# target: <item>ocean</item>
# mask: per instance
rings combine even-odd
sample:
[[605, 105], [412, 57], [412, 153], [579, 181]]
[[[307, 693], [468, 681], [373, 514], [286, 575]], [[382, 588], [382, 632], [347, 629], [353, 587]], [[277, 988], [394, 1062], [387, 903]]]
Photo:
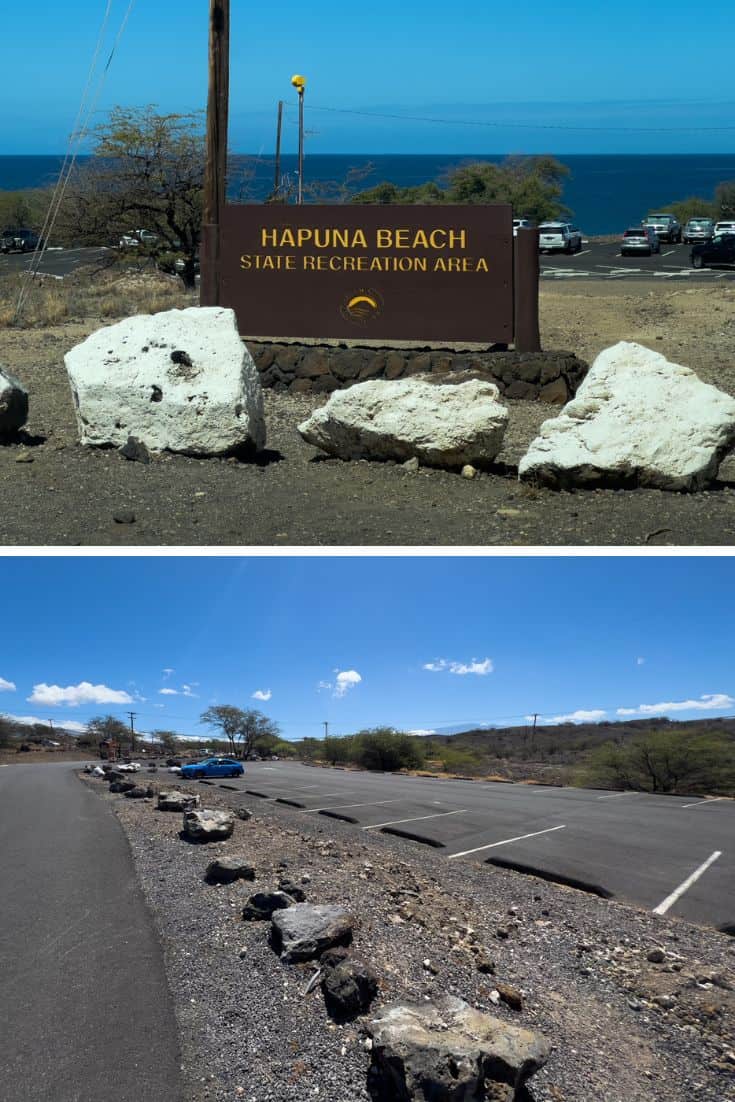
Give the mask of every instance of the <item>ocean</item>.
[[[564, 183], [563, 202], [572, 210], [572, 219], [584, 233], [593, 235], [621, 233], [629, 225], [637, 224], [649, 211], [692, 196], [710, 199], [718, 182], [735, 179], [735, 154], [684, 155], [557, 155], [557, 159], [568, 166], [572, 174]], [[305, 159], [304, 185], [323, 183], [342, 185], [353, 170], [366, 170], [354, 190], [365, 189], [387, 180], [403, 187], [440, 179], [455, 166], [472, 161], [502, 162], [506, 156], [489, 154], [351, 155], [312, 154]], [[52, 185], [64, 159], [59, 156], [0, 156], [0, 191]], [[232, 173], [227, 193], [234, 199], [258, 202], [265, 198], [273, 186], [274, 162], [272, 157], [237, 155], [234, 162], [247, 165], [246, 171]], [[292, 155], [283, 155], [282, 172], [295, 179], [298, 159]]]

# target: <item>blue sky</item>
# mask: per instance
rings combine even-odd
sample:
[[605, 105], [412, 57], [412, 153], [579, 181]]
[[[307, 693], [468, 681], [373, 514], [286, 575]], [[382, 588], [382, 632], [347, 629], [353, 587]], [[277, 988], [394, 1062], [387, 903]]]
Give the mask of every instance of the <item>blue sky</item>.
[[0, 710], [8, 714], [81, 725], [95, 714], [137, 712], [140, 731], [163, 728], [201, 736], [198, 717], [211, 703], [256, 707], [280, 723], [286, 737], [321, 736], [325, 719], [336, 734], [388, 723], [405, 730], [428, 731], [452, 725], [519, 722], [535, 711], [544, 723], [565, 716], [615, 720], [621, 708], [629, 715], [667, 714], [681, 718], [735, 713], [732, 636], [735, 613], [734, 558], [443, 558], [439, 557], [5, 558], [3, 576], [5, 638], [0, 649]]
[[[392, 121], [310, 110], [308, 150], [335, 153], [368, 152], [735, 152], [735, 129], [695, 132], [681, 127], [733, 127], [732, 0], [712, 0], [701, 14], [688, 0], [618, 0], [612, 8], [582, 0], [561, 0], [551, 8], [540, 0], [521, 0], [512, 6], [479, 0], [424, 0], [420, 7], [375, 0], [369, 6], [283, 0], [277, 5], [240, 4], [232, 3], [231, 147], [240, 152], [271, 151], [274, 139], [276, 102], [282, 97], [294, 102], [289, 76], [300, 71], [309, 78], [307, 105], [451, 119], [452, 125]], [[4, 153], [63, 153], [86, 81], [107, 0], [32, 0], [30, 5], [5, 5], [2, 38], [19, 47], [5, 51], [0, 99]], [[97, 102], [98, 118], [113, 105], [157, 104], [164, 111], [191, 111], [205, 106], [208, 0], [136, 0]], [[130, 0], [110, 0], [110, 17], [100, 57], [105, 64]], [[296, 149], [295, 110], [286, 120], [285, 149]], [[669, 133], [615, 133], [614, 127], [669, 127]], [[600, 130], [534, 129], [539, 126], [593, 127]], [[460, 120], [503, 124], [497, 127], [461, 125]]]

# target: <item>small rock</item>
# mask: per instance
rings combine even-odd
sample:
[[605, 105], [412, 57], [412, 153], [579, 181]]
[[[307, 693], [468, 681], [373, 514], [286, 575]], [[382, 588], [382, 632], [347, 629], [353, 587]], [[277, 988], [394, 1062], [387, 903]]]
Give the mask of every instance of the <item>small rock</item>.
[[174, 790], [163, 790], [158, 793], [157, 809], [164, 811], [182, 812], [194, 809], [200, 805], [200, 798], [198, 795]]
[[34, 463], [34, 457], [31, 452], [23, 449], [16, 455], [15, 460], [16, 463]]
[[248, 821], [252, 818], [252, 814], [250, 810], [244, 807], [239, 807], [235, 809], [235, 815], [240, 819], [244, 821]]
[[129, 436], [126, 443], [118, 449], [121, 456], [130, 461], [139, 462], [145, 464], [149, 464], [151, 460], [150, 453], [144, 443], [133, 436]]
[[290, 896], [294, 901], [300, 903], [305, 901], [306, 895], [303, 889], [297, 885], [289, 878], [281, 878], [278, 883], [278, 887], [279, 891], [283, 892]]
[[477, 953], [475, 958], [477, 971], [483, 974], [494, 974], [495, 970], [495, 963], [485, 948], [481, 947]]
[[123, 525], [131, 524], [135, 523], [136, 518], [134, 512], [129, 510], [119, 510], [112, 514], [114, 522]]
[[207, 842], [225, 840], [232, 835], [234, 827], [234, 816], [231, 811], [204, 809], [192, 809], [184, 812], [183, 821], [183, 833], [187, 839], [197, 842]]
[[402, 464], [403, 468], [410, 473], [414, 473], [418, 471], [420, 467], [418, 457], [414, 456]]
[[273, 943], [281, 951], [281, 959], [287, 963], [309, 960], [318, 957], [327, 949], [340, 945], [346, 945], [351, 941], [355, 920], [344, 908], [336, 905], [319, 905], [300, 903], [273, 914]]
[[470, 464], [466, 464], [461, 471], [461, 476], [466, 479], [470, 480], [474, 479], [477, 475], [477, 469]]
[[496, 930], [496, 937], [501, 940], [507, 940], [509, 937], [509, 930], [501, 927]]
[[127, 798], [136, 799], [147, 798], [150, 793], [149, 789], [144, 787], [135, 785], [133, 788], [125, 792], [125, 797]]
[[434, 975], [438, 975], [438, 968], [432, 963], [430, 959], [424, 959], [422, 963], [423, 968], [427, 971]]
[[659, 948], [654, 948], [647, 953], [647, 960], [652, 963], [663, 963], [665, 959], [665, 953], [663, 949]]
[[[0, 437], [9, 436], [18, 432], [26, 422], [29, 408], [28, 393], [17, 378], [0, 365]], [[15, 460], [18, 461], [32, 461], [32, 458], [28, 460]]]
[[373, 969], [358, 957], [350, 956], [345, 949], [331, 949], [322, 954], [320, 961], [322, 973], [321, 985], [328, 1013], [338, 1020], [344, 1021], [349, 1020], [366, 1011], [378, 991], [378, 978]]
[[250, 897], [242, 911], [242, 918], [246, 921], [262, 921], [271, 919], [275, 912], [294, 906], [294, 900], [288, 895], [281, 891], [255, 893]]
[[522, 995], [518, 990], [510, 985], [496, 981], [496, 988], [501, 1000], [513, 1010], [518, 1011], [522, 1011]]
[[241, 879], [255, 880], [255, 868], [241, 857], [233, 856], [226, 856], [214, 860], [207, 867], [205, 875], [207, 882], [214, 884], [229, 884]]
[[659, 995], [654, 997], [654, 1003], [664, 1009], [671, 1009], [676, 1006], [676, 999], [670, 995]]

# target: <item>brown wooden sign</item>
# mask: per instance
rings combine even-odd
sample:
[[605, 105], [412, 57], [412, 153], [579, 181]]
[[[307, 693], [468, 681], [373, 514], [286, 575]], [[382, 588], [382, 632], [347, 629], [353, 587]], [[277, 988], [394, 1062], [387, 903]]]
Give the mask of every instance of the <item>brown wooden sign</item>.
[[225, 205], [220, 215], [221, 305], [234, 308], [243, 336], [362, 340], [512, 342], [514, 333], [513, 252], [512, 211], [510, 206], [338, 206]]

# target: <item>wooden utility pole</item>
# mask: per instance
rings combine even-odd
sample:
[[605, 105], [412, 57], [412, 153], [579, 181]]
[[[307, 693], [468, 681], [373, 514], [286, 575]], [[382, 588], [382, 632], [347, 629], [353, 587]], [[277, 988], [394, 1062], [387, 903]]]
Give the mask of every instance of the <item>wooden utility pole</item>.
[[220, 218], [226, 195], [227, 142], [228, 125], [230, 0], [210, 0], [209, 43], [209, 85], [207, 111], [206, 146], [201, 259], [200, 302], [202, 306], [217, 306], [220, 302]]
[[136, 718], [137, 713], [131, 712], [126, 713], [130, 716], [131, 747], [131, 756], [133, 755], [135, 747], [134, 719]]

